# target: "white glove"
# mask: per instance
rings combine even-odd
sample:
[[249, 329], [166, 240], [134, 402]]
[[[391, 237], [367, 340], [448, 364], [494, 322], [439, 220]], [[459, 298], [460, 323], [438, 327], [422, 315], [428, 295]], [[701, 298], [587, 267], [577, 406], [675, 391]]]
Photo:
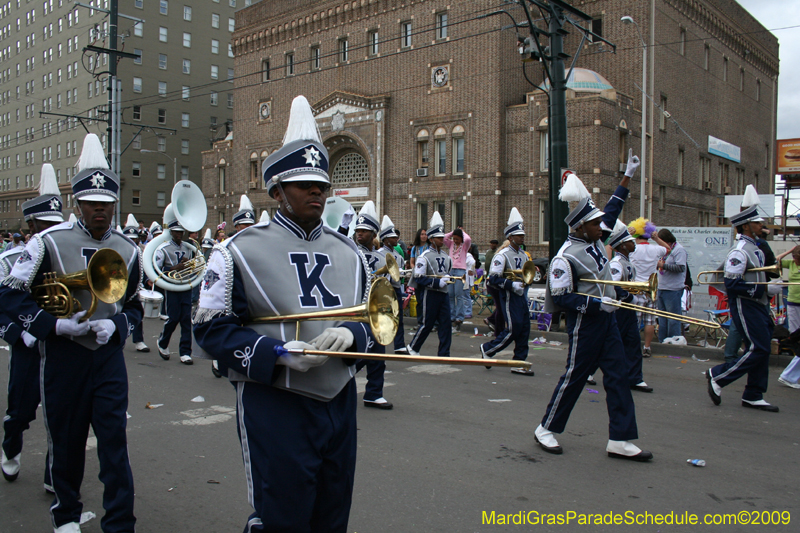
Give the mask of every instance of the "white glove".
[[[292, 353], [288, 353], [278, 357], [276, 364], [285, 366], [293, 370], [301, 372], [305, 372], [314, 367], [322, 365], [328, 360], [328, 356], [298, 354]], [[289, 341], [283, 345], [288, 350], [296, 349], [307, 350], [316, 350], [316, 346], [300, 341]]]
[[448, 283], [447, 283], [450, 279], [450, 277], [449, 276], [445, 276], [439, 279], [439, 287], [442, 288], [446, 288], [446, 287]]
[[601, 302], [600, 306], [602, 310], [609, 313], [613, 313], [617, 311], [618, 307], [611, 303], [616, 303], [616, 300], [610, 297], [605, 297], [605, 296], [601, 298]]
[[512, 281], [512, 288], [513, 292], [520, 296], [522, 296], [524, 292], [524, 285], [522, 282], [518, 281], [514, 281], [513, 283]]
[[352, 221], [355, 216], [355, 211], [351, 205], [345, 212], [342, 216], [340, 227], [349, 227]]
[[632, 149], [629, 149], [629, 154], [625, 174], [628, 177], [632, 177], [639, 166], [640, 162], [639, 157], [632, 154]]
[[309, 342], [318, 350], [333, 351], [344, 351], [354, 344], [354, 334], [346, 327], [326, 328], [320, 335]]
[[634, 305], [640, 306], [644, 306], [647, 302], [647, 297], [643, 295], [632, 295], [632, 300], [630, 303]]
[[21, 336], [22, 339], [26, 347], [31, 348], [33, 348], [37, 341], [36, 337], [35, 337], [26, 331], [22, 331]]
[[84, 317], [87, 311], [81, 311], [66, 319], [58, 319], [56, 323], [56, 334], [63, 336], [81, 336], [87, 334], [91, 327], [88, 321], [87, 322], [79, 323], [80, 319]]
[[775, 283], [771, 283], [767, 285], [767, 291], [770, 296], [774, 296], [782, 293], [783, 287], [777, 284], [781, 282], [777, 282]]
[[116, 330], [116, 325], [111, 319], [99, 319], [101, 320], [91, 321], [88, 322], [92, 330], [96, 333], [98, 345], [106, 345]]

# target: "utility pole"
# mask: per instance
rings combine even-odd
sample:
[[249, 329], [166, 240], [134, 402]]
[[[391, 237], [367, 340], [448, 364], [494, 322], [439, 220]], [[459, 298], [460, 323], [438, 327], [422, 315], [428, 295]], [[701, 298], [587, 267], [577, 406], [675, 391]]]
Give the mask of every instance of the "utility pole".
[[[564, 52], [564, 36], [570, 33], [564, 28], [568, 23], [582, 33], [583, 37], [570, 66], [570, 74], [574, 68], [578, 55], [589, 35], [593, 42], [601, 41], [611, 46], [615, 53], [616, 46], [572, 19], [577, 18], [583, 21], [591, 21], [591, 17], [562, 0], [523, 0], [521, 3], [527, 18], [531, 36], [524, 41], [523, 60], [538, 60], [542, 65], [550, 84], [549, 95], [549, 138], [550, 146], [549, 183], [550, 227], [549, 254], [551, 258], [555, 256], [558, 250], [567, 237], [568, 229], [564, 221], [568, 213], [568, 205], [558, 199], [562, 170], [569, 167], [568, 140], [566, 108], [566, 87], [568, 76], [565, 67], [565, 62], [570, 56]], [[548, 30], [539, 29], [535, 24], [528, 4], [537, 8], [543, 14]], [[541, 37], [547, 39], [548, 43], [539, 42]]]

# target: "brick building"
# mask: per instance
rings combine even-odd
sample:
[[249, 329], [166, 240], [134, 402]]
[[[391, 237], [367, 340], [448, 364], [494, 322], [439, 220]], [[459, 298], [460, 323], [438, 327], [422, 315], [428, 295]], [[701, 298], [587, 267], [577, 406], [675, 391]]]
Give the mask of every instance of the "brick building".
[[[236, 13], [234, 135], [203, 154], [203, 187], [208, 197], [209, 223], [229, 219], [238, 207], [238, 196], [246, 191], [257, 208], [273, 212], [277, 204], [267, 197], [260, 175], [261, 161], [280, 145], [292, 98], [303, 93], [314, 107], [325, 144], [329, 151], [334, 189], [356, 206], [373, 199], [380, 214], [389, 214], [408, 242], [437, 208], [449, 229], [461, 224], [481, 247], [500, 234], [512, 205], [519, 208], [528, 225], [528, 242], [537, 253], [546, 253], [548, 196], [547, 157], [547, 94], [527, 83], [517, 48], [517, 34], [506, 14], [498, 14], [496, 1], [412, 0], [301, 1], [274, 0], [256, 3]], [[733, 0], [587, 0], [570, 2], [593, 17], [592, 29], [617, 45], [616, 55], [601, 43], [584, 43], [568, 93], [570, 165], [584, 180], [598, 203], [604, 202], [620, 178], [629, 147], [640, 153], [643, 42], [648, 44], [649, 144], [647, 211], [657, 224], [690, 226], [723, 224], [721, 194], [741, 194], [746, 184], [755, 183], [762, 194], [772, 192], [778, 62], [778, 41]], [[640, 188], [637, 174], [623, 218], [629, 220], [639, 215]], [[527, 63], [527, 76], [539, 85], [543, 77], [538, 63]], [[566, 51], [573, 55], [581, 40], [574, 29], [566, 41]], [[521, 7], [509, 4], [502, 7], [520, 23], [526, 21]], [[622, 24], [624, 15], [632, 17], [638, 26]]]

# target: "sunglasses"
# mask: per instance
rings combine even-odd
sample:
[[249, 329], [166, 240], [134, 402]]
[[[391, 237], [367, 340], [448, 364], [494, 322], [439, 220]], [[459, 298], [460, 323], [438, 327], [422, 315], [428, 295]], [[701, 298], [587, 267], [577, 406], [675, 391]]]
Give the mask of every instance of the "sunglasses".
[[294, 182], [293, 184], [299, 188], [303, 190], [308, 190], [314, 187], [318, 187], [322, 193], [326, 193], [331, 189], [331, 185], [327, 183], [311, 181], [304, 181], [300, 182]]

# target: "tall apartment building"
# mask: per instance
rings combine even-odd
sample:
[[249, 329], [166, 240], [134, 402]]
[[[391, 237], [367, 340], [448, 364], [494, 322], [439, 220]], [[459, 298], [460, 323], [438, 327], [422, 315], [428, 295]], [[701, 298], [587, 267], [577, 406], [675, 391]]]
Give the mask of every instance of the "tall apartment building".
[[[519, 23], [527, 21], [519, 4], [502, 4], [489, 0], [271, 0], [243, 9], [236, 13], [234, 135], [205, 153], [203, 183], [212, 223], [230, 217], [238, 208], [238, 195], [248, 192], [256, 208], [274, 211], [277, 207], [264, 190], [259, 168], [265, 157], [280, 146], [293, 96], [304, 94], [312, 105], [329, 155], [334, 193], [347, 198], [356, 208], [370, 199], [396, 223], [406, 241], [425, 226], [434, 209], [441, 212], [448, 229], [462, 224], [480, 246], [501, 235], [510, 207], [518, 206], [526, 221], [529, 246], [538, 253], [547, 253], [549, 207], [547, 94], [525, 81], [544, 82], [539, 63], [529, 63], [524, 74], [516, 40], [528, 30], [509, 27], [508, 13]], [[778, 59], [778, 40], [733, 0], [576, 0], [569, 2], [592, 17], [591, 29], [617, 45], [616, 55], [603, 42], [584, 41], [571, 25], [564, 49], [571, 55], [583, 44], [574, 77], [568, 82], [567, 107], [570, 164], [602, 206], [620, 179], [629, 148], [641, 152], [643, 43], [648, 51], [648, 76], [647, 185], [642, 192], [637, 175], [622, 219], [637, 218], [644, 193], [646, 213], [659, 225], [699, 226], [722, 224], [723, 195], [742, 193], [747, 183], [755, 183], [761, 193], [773, 192], [773, 152], [776, 128]], [[638, 26], [622, 23], [623, 16], [632, 17]]]
[[[200, 180], [201, 154], [215, 140], [224, 138], [233, 116], [233, 54], [230, 46], [237, 0], [210, 0], [206, 2], [171, 0], [119, 0], [119, 13], [142, 21], [119, 17], [117, 48], [141, 56], [137, 59], [121, 59], [118, 63], [122, 120], [120, 171], [122, 220], [131, 211], [142, 222], [160, 221], [173, 185], [173, 167], [177, 179]], [[0, 4], [0, 230], [14, 230], [24, 227], [20, 205], [35, 195], [42, 163], [49, 162], [55, 167], [67, 211], [74, 208], [69, 186], [86, 132], [96, 133], [107, 147], [106, 129], [108, 56], [83, 51], [87, 44], [109, 49], [109, 0], [85, 0], [86, 9], [66, 0], [12, 0]]]

